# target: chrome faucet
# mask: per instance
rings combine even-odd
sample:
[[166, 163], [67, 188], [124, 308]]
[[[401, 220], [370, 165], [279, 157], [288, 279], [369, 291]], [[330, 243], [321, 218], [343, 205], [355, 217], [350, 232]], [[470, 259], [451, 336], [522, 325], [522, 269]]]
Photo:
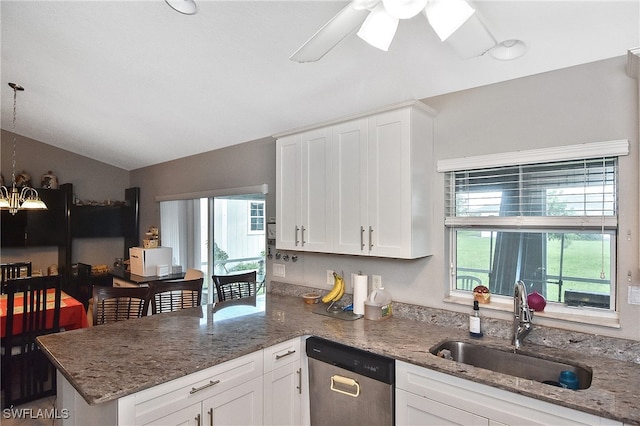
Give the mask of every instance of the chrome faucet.
[[519, 280], [515, 285], [514, 290], [514, 323], [513, 328], [514, 332], [513, 341], [516, 350], [520, 349], [523, 339], [528, 335], [532, 328], [532, 323], [533, 311], [529, 308], [527, 298], [527, 293], [525, 285], [523, 281]]

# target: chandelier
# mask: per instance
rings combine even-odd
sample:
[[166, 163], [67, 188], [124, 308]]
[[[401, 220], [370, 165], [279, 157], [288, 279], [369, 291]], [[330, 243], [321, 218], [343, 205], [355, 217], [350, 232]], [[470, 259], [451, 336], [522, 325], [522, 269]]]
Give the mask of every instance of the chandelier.
[[28, 186], [25, 186], [20, 188], [16, 187], [16, 177], [15, 173], [16, 157], [16, 103], [18, 91], [24, 91], [23, 87], [15, 83], [8, 83], [14, 92], [13, 103], [13, 117], [12, 128], [13, 136], [12, 167], [12, 185], [10, 189], [5, 186], [0, 187], [0, 210], [8, 210], [13, 216], [20, 210], [46, 210], [47, 208], [44, 202], [40, 199], [36, 190]]

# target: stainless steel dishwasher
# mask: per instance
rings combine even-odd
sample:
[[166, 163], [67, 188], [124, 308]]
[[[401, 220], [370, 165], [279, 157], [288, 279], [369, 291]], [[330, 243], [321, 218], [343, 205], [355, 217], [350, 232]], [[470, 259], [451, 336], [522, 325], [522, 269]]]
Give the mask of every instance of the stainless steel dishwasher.
[[395, 361], [396, 360], [312, 336], [306, 340], [306, 349], [309, 365], [309, 374], [310, 420], [312, 426], [363, 425], [395, 425], [395, 397]]

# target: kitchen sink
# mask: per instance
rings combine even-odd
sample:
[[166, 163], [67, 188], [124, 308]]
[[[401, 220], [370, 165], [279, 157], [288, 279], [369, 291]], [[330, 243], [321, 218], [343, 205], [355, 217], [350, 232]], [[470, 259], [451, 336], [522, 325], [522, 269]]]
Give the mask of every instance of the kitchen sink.
[[591, 385], [593, 371], [589, 368], [576, 365], [568, 362], [541, 358], [530, 354], [499, 349], [462, 341], [446, 341], [434, 347], [429, 351], [434, 355], [472, 366], [552, 385], [561, 386], [558, 382], [560, 373], [565, 370], [574, 372], [578, 381], [578, 389], [588, 389]]

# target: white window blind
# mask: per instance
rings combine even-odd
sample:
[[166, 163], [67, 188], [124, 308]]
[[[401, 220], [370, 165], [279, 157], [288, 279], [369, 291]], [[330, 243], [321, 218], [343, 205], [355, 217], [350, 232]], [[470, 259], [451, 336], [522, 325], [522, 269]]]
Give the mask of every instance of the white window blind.
[[478, 169], [449, 171], [446, 176], [446, 213], [445, 224], [452, 226], [518, 226], [530, 228], [548, 228], [556, 226], [567, 228], [603, 227], [609, 229], [617, 227], [617, 157], [596, 158]]

